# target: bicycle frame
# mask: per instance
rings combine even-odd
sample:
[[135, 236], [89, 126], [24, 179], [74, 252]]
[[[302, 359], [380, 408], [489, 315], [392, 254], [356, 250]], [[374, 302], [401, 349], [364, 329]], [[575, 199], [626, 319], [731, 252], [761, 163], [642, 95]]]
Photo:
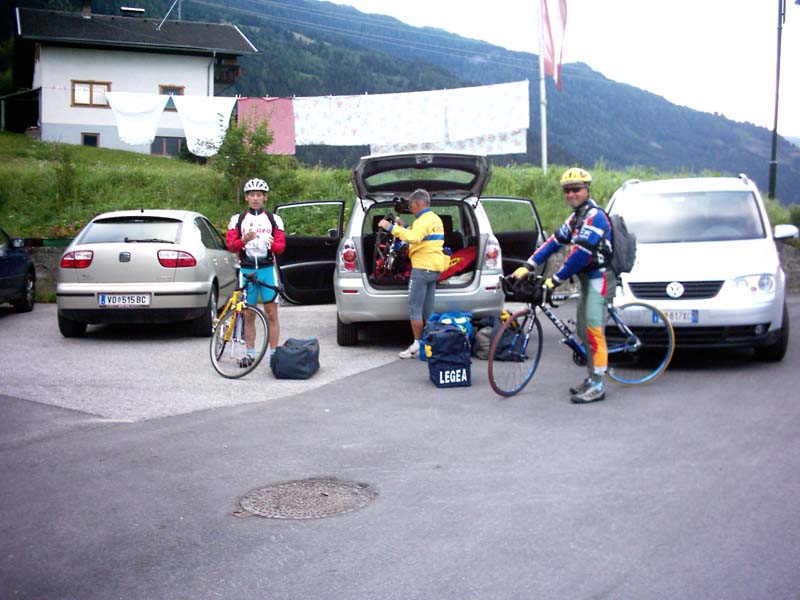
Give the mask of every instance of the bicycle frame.
[[575, 352], [582, 356], [584, 359], [587, 358], [586, 350], [581, 341], [557, 315], [543, 303], [542, 305], [529, 305], [536, 319], [536, 309], [540, 309], [548, 318], [553, 324], [565, 337], [560, 342], [565, 344]]
[[[529, 305], [535, 315], [536, 308], [541, 310], [561, 333], [565, 337], [560, 341], [565, 344], [584, 359], [589, 358], [585, 347], [581, 341], [557, 315], [545, 305], [543, 304], [539, 306]], [[625, 335], [626, 342], [625, 343], [612, 346], [608, 346], [607, 351], [609, 355], [617, 353], [635, 351], [639, 349], [642, 344], [640, 340], [621, 319], [613, 305], [606, 303], [606, 309], [617, 326]], [[633, 339], [633, 343], [628, 342]]]
[[247, 302], [246, 290], [252, 285], [268, 288], [276, 292], [277, 295], [291, 304], [298, 304], [286, 295], [282, 286], [278, 286], [259, 280], [254, 273], [243, 275], [243, 283], [237, 286], [223, 308], [218, 312], [218, 316], [223, 314], [235, 307], [239, 311], [245, 306], [253, 306], [258, 308], [257, 302], [254, 306]]

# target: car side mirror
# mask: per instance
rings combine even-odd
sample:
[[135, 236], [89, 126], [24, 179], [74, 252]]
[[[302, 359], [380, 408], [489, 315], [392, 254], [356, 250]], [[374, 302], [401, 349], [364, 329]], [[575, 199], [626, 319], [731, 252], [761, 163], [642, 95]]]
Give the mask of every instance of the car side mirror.
[[19, 249], [25, 247], [24, 240], [25, 239], [19, 238], [12, 238], [12, 247], [15, 248]]
[[799, 233], [798, 229], [796, 226], [789, 224], [780, 224], [775, 226], [774, 231], [774, 238], [777, 240], [793, 238], [797, 238]]
[[328, 237], [333, 238], [339, 237], [338, 236], [338, 230], [335, 228], [330, 228], [332, 229], [328, 229], [327, 233]]

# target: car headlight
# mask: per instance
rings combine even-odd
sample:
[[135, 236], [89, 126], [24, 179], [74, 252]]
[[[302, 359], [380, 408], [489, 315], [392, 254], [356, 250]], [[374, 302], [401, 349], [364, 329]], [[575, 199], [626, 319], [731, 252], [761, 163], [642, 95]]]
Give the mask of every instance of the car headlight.
[[760, 274], [741, 277], [737, 278], [734, 282], [736, 291], [742, 295], [746, 295], [750, 296], [758, 294], [765, 294], [775, 292], [775, 277], [771, 274]]

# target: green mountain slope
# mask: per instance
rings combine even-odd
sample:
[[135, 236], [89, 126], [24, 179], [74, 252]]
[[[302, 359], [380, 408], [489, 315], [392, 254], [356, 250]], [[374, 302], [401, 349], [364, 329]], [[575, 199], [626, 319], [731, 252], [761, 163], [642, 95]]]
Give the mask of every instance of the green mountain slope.
[[[538, 58], [532, 54], [510, 51], [479, 41], [466, 39], [438, 29], [412, 27], [390, 17], [367, 15], [352, 8], [316, 0], [182, 0], [182, 19], [236, 23], [260, 51], [257, 55], [241, 58], [242, 78], [225, 94], [298, 96], [397, 92], [447, 88], [530, 79], [531, 83], [531, 121], [527, 154], [503, 158], [517, 162], [540, 164], [539, 131]], [[666, 171], [696, 172], [710, 170], [728, 174], [747, 173], [766, 190], [772, 135], [768, 129], [671, 104], [660, 96], [609, 80], [583, 63], [563, 65], [564, 89], [559, 92], [547, 81], [548, 117], [548, 155], [551, 163], [592, 165], [600, 161], [615, 169], [635, 165]], [[800, 202], [800, 148], [780, 138], [778, 152], [777, 196], [784, 204]], [[300, 148], [297, 156], [304, 161], [341, 166], [351, 164], [365, 149]], [[163, 18], [173, 1], [141, 0], [135, 4], [145, 7], [150, 18]], [[117, 0], [92, 0], [94, 12], [115, 13], [124, 2]], [[21, 5], [69, 5], [68, 0], [19, 0]], [[169, 18], [177, 17], [175, 8]], [[81, 2], [74, 0], [76, 10]]]
[[[677, 106], [652, 93], [612, 81], [583, 64], [567, 64], [563, 69], [564, 89], [559, 93], [548, 79], [548, 154], [552, 163], [578, 162], [589, 165], [601, 160], [614, 167], [641, 165], [663, 170], [682, 170], [693, 172], [708, 169], [728, 174], [747, 173], [766, 190], [771, 143], [771, 131], [751, 124], [733, 122], [724, 117]], [[531, 54], [509, 51], [481, 41], [470, 40], [437, 29], [412, 27], [390, 17], [367, 15], [352, 8], [310, 0], [185, 0], [185, 7], [201, 17], [210, 16], [211, 7], [248, 27], [247, 31], [264, 55], [243, 59], [244, 76], [239, 88], [249, 93], [258, 80], [270, 94], [302, 93], [269, 85], [276, 76], [259, 77], [254, 74], [271, 50], [277, 31], [290, 31], [303, 38], [309, 47], [335, 45], [343, 51], [362, 52], [391, 57], [387, 63], [396, 69], [403, 64], [434, 64], [460, 81], [487, 84], [527, 79], [531, 81], [531, 123], [528, 154], [513, 159], [539, 165], [538, 57]], [[347, 83], [343, 85], [330, 84], [322, 78], [314, 78], [319, 85], [316, 94], [403, 91], [387, 83], [385, 70], [353, 74], [350, 70], [354, 63], [328, 62], [328, 79]], [[781, 139], [779, 145], [778, 197], [786, 203], [800, 201], [795, 195], [800, 183], [800, 149]], [[406, 91], [435, 88], [418, 86], [418, 81], [406, 80]], [[388, 64], [382, 59], [375, 64]]]

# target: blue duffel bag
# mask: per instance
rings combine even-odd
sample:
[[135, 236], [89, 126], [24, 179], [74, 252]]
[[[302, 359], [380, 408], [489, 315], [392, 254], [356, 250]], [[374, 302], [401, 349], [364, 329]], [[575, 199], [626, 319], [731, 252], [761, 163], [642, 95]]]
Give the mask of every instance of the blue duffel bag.
[[460, 387], [471, 386], [471, 347], [466, 333], [460, 327], [450, 324], [438, 323], [430, 326], [424, 347], [424, 351], [427, 359], [429, 375], [433, 383], [439, 388]]
[[270, 358], [270, 367], [275, 377], [279, 379], [309, 379], [319, 368], [319, 341], [315, 338], [300, 339], [290, 338], [282, 345], [277, 347]]
[[[455, 311], [446, 313], [434, 313], [429, 316], [424, 328], [421, 342], [421, 348], [426, 344], [428, 332], [433, 328], [441, 324], [447, 324], [456, 326], [466, 333], [471, 348], [474, 337], [474, 332], [471, 313]], [[427, 361], [427, 356], [423, 351], [418, 354], [421, 361]]]

